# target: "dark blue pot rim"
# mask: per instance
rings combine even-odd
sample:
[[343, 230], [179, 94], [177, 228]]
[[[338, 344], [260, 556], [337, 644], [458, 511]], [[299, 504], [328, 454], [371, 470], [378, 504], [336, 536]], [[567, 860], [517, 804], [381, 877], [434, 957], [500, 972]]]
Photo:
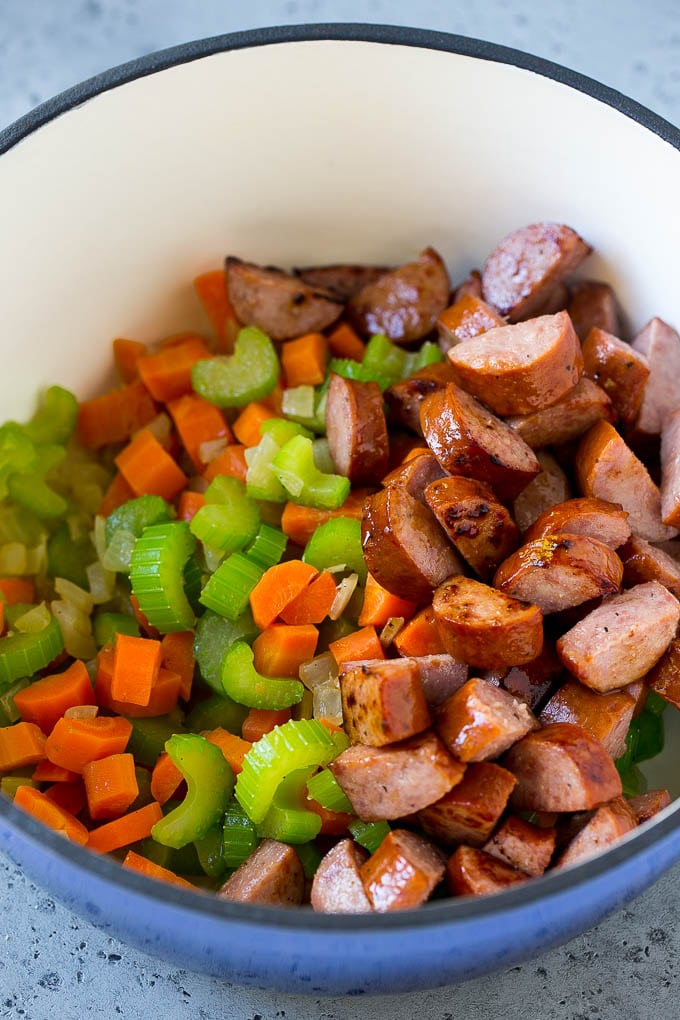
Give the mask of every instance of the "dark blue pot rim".
[[[0, 132], [0, 155], [52, 120], [104, 92], [156, 72], [222, 52], [278, 44], [321, 41], [364, 42], [422, 48], [509, 65], [536, 73], [572, 88], [617, 110], [680, 150], [680, 129], [627, 96], [586, 76], [534, 55], [477, 39], [440, 32], [394, 26], [342, 23], [273, 27], [233, 33], [179, 45], [133, 60], [82, 82], [42, 104]], [[607, 872], [613, 877], [619, 867], [654, 851], [655, 844], [678, 834], [677, 854], [680, 858], [680, 824], [676, 810], [602, 855], [576, 867], [553, 873], [492, 897], [450, 899], [429, 903], [417, 911], [392, 914], [351, 916], [317, 914], [307, 909], [281, 910], [230, 903], [208, 895], [198, 895], [164, 884], [163, 899], [199, 919], [203, 915], [259, 925], [268, 924], [297, 931], [367, 934], [455, 925], [463, 927], [467, 921], [493, 916], [498, 922], [515, 911], [548, 901], [602, 877]], [[154, 883], [108, 860], [69, 842], [1, 798], [0, 815], [6, 827], [30, 842], [109, 882], [153, 903], [158, 893]]]

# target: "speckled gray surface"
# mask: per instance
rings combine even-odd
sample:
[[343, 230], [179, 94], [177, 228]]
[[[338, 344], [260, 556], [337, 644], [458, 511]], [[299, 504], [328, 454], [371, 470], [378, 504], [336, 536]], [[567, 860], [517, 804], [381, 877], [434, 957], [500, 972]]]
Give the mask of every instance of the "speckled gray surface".
[[[517, 1016], [549, 1020], [617, 1020], [621, 1018], [680, 1017], [677, 988], [680, 953], [680, 865], [626, 909], [588, 933], [530, 963], [457, 987], [406, 996], [376, 999], [305, 999], [244, 989], [180, 970], [124, 946], [72, 915], [22, 876], [15, 866], [0, 855], [0, 1017], [44, 1020], [56, 1012], [62, 1020], [98, 1014], [104, 1017], [195, 1017], [201, 1020], [345, 1020], [419, 1016], [420, 1020], [512, 1020]], [[406, 24], [463, 33], [522, 48], [573, 67], [623, 91], [674, 122], [680, 122], [680, 3], [676, 0], [545, 0], [540, 4], [531, 0], [363, 0], [201, 0], [200, 4], [168, 0], [0, 0], [0, 128], [55, 93], [103, 69], [145, 53], [190, 39], [272, 24], [349, 20]]]

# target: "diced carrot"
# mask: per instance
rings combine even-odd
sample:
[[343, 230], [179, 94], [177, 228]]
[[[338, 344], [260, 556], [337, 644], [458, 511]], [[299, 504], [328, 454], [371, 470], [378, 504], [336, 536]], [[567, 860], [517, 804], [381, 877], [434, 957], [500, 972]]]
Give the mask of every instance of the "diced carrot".
[[159, 638], [160, 632], [150, 624], [141, 610], [137, 598], [131, 594], [129, 598], [135, 619], [143, 633], [148, 637]]
[[82, 446], [95, 449], [105, 445], [122, 442], [150, 422], [156, 415], [156, 406], [141, 380], [80, 404], [77, 434]]
[[57, 721], [68, 708], [79, 705], [95, 705], [96, 703], [90, 678], [84, 662], [75, 659], [64, 672], [49, 675], [35, 681], [14, 695], [14, 702], [23, 720], [37, 724], [44, 733], [49, 733]]
[[191, 374], [193, 366], [199, 361], [210, 357], [211, 353], [202, 338], [195, 336], [189, 336], [172, 345], [140, 358], [138, 362], [138, 368], [141, 380], [155, 400], [166, 403], [192, 391]]
[[309, 385], [313, 386], [321, 384], [325, 379], [328, 356], [328, 344], [325, 336], [320, 333], [309, 333], [282, 344], [281, 349], [281, 362], [288, 388], [303, 385]]
[[232, 440], [231, 431], [220, 409], [195, 393], [182, 396], [168, 403], [167, 408], [174, 422], [184, 447], [198, 473], [204, 470], [207, 462], [201, 458], [200, 451], [202, 444], [219, 439]]
[[203, 477], [209, 482], [219, 475], [225, 475], [237, 478], [245, 483], [248, 469], [245, 457], [246, 446], [239, 444], [228, 444], [223, 451], [210, 461], [203, 472]]
[[259, 402], [251, 402], [243, 409], [232, 425], [233, 433], [241, 444], [246, 447], [256, 446], [262, 438], [260, 428], [263, 422], [275, 416], [275, 413]]
[[43, 791], [46, 797], [56, 805], [75, 816], [79, 814], [85, 806], [86, 802], [85, 788], [81, 778], [77, 777], [76, 781], [68, 782], [56, 782]]
[[201, 493], [185, 489], [180, 495], [177, 507], [177, 519], [190, 522], [201, 507], [206, 504], [205, 496]]
[[134, 756], [129, 753], [118, 753], [90, 762], [83, 768], [83, 777], [89, 813], [93, 820], [116, 818], [123, 814], [137, 798], [139, 791], [135, 770]]
[[253, 642], [254, 664], [256, 670], [264, 675], [274, 677], [298, 677], [300, 665], [314, 656], [318, 639], [318, 629], [310, 624], [295, 625], [275, 624], [266, 628]]
[[369, 659], [378, 659], [385, 658], [384, 650], [374, 627], [369, 625], [334, 641], [329, 644], [329, 650], [335, 659], [340, 669], [345, 662]]
[[154, 639], [130, 635], [121, 633], [117, 635], [114, 648], [114, 655], [111, 685], [111, 696], [114, 701], [131, 703], [142, 707], [148, 706], [152, 689], [156, 681], [161, 664], [161, 642]]
[[33, 581], [23, 578], [5, 577], [7, 578], [0, 578], [0, 596], [8, 606], [20, 603], [31, 604], [35, 603], [35, 586]]
[[200, 275], [194, 279], [194, 287], [197, 295], [216, 333], [218, 350], [223, 353], [232, 353], [240, 325], [228, 296], [224, 269], [218, 269]]
[[116, 701], [111, 694], [111, 686], [114, 652], [110, 646], [101, 649], [97, 659], [98, 666], [95, 687], [95, 695], [100, 706], [123, 715], [135, 718], [151, 717], [168, 714], [176, 708], [182, 681], [181, 675], [162, 667], [158, 671], [156, 681], [153, 686], [148, 704], [143, 707], [130, 702]]
[[290, 502], [286, 503], [281, 520], [281, 528], [284, 532], [293, 542], [301, 547], [305, 546], [318, 526], [332, 519], [339, 517], [348, 517], [361, 520], [365, 500], [369, 491], [365, 489], [357, 489], [351, 491], [344, 503], [341, 507], [334, 510], [327, 510], [303, 506]]
[[201, 733], [206, 739], [219, 748], [235, 775], [241, 772], [244, 757], [252, 747], [251, 743], [221, 727]]
[[107, 516], [124, 503], [133, 498], [136, 495], [121, 473], [117, 471], [114, 476], [98, 508], [98, 513], [103, 516]]
[[358, 621], [360, 627], [370, 625], [381, 627], [385, 625], [390, 618], [399, 617], [410, 619], [416, 610], [418, 604], [409, 600], [402, 599], [383, 588], [369, 572], [367, 577], [362, 608]]
[[113, 342], [113, 352], [115, 364], [122, 381], [127, 384], [139, 379], [138, 362], [140, 357], [148, 354], [147, 345], [141, 342], [124, 338], [115, 338]]
[[150, 836], [152, 827], [162, 818], [162, 811], [160, 806], [155, 800], [143, 807], [122, 816], [91, 831], [89, 837], [88, 847], [98, 852], [105, 853], [124, 847]]
[[187, 478], [175, 461], [149, 430], [143, 429], [115, 458], [116, 465], [136, 496], [155, 494], [171, 502], [187, 484]]
[[445, 649], [438, 631], [432, 607], [428, 606], [415, 615], [399, 632], [394, 639], [394, 645], [401, 656], [419, 656], [444, 653]]
[[0, 727], [0, 773], [10, 771], [14, 769], [37, 764], [46, 757], [45, 747], [46, 743], [46, 736], [37, 725], [31, 722], [22, 721], [10, 726]]
[[77, 844], [84, 845], [88, 843], [89, 834], [86, 827], [68, 811], [61, 807], [36, 788], [28, 786], [21, 786], [17, 790], [14, 800], [14, 804]]
[[365, 344], [348, 323], [342, 322], [331, 331], [328, 337], [328, 343], [331, 354], [337, 358], [349, 358], [362, 362], [365, 352]]
[[138, 854], [134, 850], [129, 850], [122, 863], [123, 867], [152, 879], [196, 891], [196, 887], [186, 880], [167, 869]]
[[161, 805], [165, 804], [176, 792], [184, 780], [183, 774], [164, 750], [159, 756], [153, 768], [150, 787], [152, 796]]
[[192, 331], [182, 331], [182, 332], [170, 334], [160, 339], [158, 343], [158, 349], [162, 351], [171, 348], [190, 343], [200, 342], [207, 346], [206, 339]]
[[124, 752], [132, 731], [132, 725], [128, 720], [121, 717], [110, 717], [99, 716], [89, 719], [59, 719], [45, 742], [45, 753], [49, 760], [81, 775], [86, 764], [93, 760]]
[[39, 762], [32, 774], [32, 779], [37, 782], [61, 783], [64, 782], [74, 782], [80, 778], [77, 773], [52, 763], [47, 759], [42, 760], [44, 761]]
[[329, 571], [324, 571], [305, 588], [299, 594], [280, 614], [282, 620], [287, 624], [319, 624], [327, 617], [337, 594], [337, 586], [333, 575]]
[[320, 817], [322, 824], [321, 823], [320, 835], [339, 836], [344, 834], [347, 830], [350, 823], [356, 820], [356, 816], [352, 814], [343, 812], [336, 812], [325, 808], [316, 801], [309, 797], [305, 797], [304, 807], [312, 811]]
[[194, 633], [191, 631], [167, 633], [163, 638], [161, 644], [161, 661], [164, 668], [180, 676], [181, 680], [179, 695], [182, 700], [187, 701], [191, 694], [195, 667], [194, 644]]
[[300, 560], [289, 560], [270, 567], [264, 574], [250, 594], [250, 604], [255, 623], [260, 630], [264, 630], [274, 622], [282, 611], [293, 601], [318, 573], [316, 568]]
[[291, 719], [291, 709], [275, 710], [268, 710], [251, 708], [242, 725], [242, 736], [244, 740], [254, 743], [277, 726], [282, 725]]

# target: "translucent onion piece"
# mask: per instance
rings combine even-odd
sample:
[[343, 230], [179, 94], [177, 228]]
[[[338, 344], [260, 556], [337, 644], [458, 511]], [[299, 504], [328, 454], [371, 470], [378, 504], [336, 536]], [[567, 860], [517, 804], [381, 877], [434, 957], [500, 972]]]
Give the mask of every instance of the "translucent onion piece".
[[357, 573], [353, 573], [342, 580], [338, 586], [336, 595], [328, 615], [330, 619], [334, 621], [339, 619], [342, 615], [347, 607], [357, 586], [359, 577]]
[[396, 636], [403, 627], [405, 622], [405, 617], [390, 617], [384, 626], [379, 636], [381, 644], [386, 648], [390, 645]]
[[200, 444], [198, 448], [198, 455], [201, 462], [207, 465], [219, 455], [222, 453], [228, 444], [228, 439], [225, 437], [209, 440]]
[[27, 550], [25, 544], [18, 542], [8, 542], [0, 546], [0, 574], [7, 576], [24, 576], [27, 572]]
[[101, 605], [111, 600], [114, 594], [115, 588], [116, 574], [112, 571], [106, 570], [101, 563], [98, 561], [87, 566], [86, 571], [91, 597], [94, 605]]
[[64, 713], [64, 718], [95, 718], [98, 714], [99, 708], [95, 705], [80, 705], [69, 707]]
[[331, 652], [325, 652], [300, 665], [299, 678], [308, 690], [312, 691], [321, 684], [327, 684], [336, 679], [338, 675], [337, 664]]
[[343, 720], [340, 687], [337, 678], [318, 685], [313, 690], [313, 710], [315, 719], [326, 719], [337, 725], [342, 725]]
[[94, 604], [91, 594], [67, 579], [60, 577], [56, 577], [54, 584], [55, 591], [64, 600], [73, 604], [84, 612], [89, 614], [92, 612]]
[[43, 603], [29, 610], [17, 619], [14, 624], [14, 630], [23, 633], [36, 633], [45, 629], [50, 622], [51, 615], [46, 605]]

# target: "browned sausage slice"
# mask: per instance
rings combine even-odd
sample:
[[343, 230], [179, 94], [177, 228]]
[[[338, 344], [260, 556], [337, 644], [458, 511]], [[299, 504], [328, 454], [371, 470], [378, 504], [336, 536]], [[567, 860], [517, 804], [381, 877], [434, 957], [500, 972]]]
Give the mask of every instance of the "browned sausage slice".
[[275, 906], [294, 906], [302, 903], [305, 885], [304, 873], [300, 859], [294, 848], [287, 844], [266, 838], [259, 846], [227, 880], [218, 891], [218, 896], [229, 900]]
[[508, 595], [537, 605], [545, 615], [579, 605], [592, 599], [619, 592], [623, 573], [623, 566], [620, 559], [611, 548], [596, 539], [581, 535], [557, 532], [526, 543], [501, 564], [494, 577], [493, 584]]
[[453, 657], [445, 653], [434, 653], [415, 656], [410, 659], [417, 666], [423, 691], [427, 704], [431, 707], [439, 705], [449, 697], [464, 684], [468, 676], [468, 669], [467, 664], [456, 661]]
[[376, 282], [381, 276], [390, 271], [390, 267], [352, 264], [335, 264], [331, 265], [295, 268], [295, 275], [314, 288], [328, 291], [341, 301], [345, 303], [365, 287]]
[[641, 538], [634, 536], [619, 550], [624, 569], [624, 585], [628, 587], [654, 580], [660, 583], [680, 599], [680, 564], [663, 550], [652, 545]]
[[508, 417], [507, 421], [517, 432], [529, 446], [535, 449], [552, 444], [559, 445], [579, 437], [600, 419], [612, 420], [613, 416], [611, 401], [603, 389], [588, 378], [582, 377], [572, 390], [553, 405], [526, 415], [515, 415]]
[[581, 830], [571, 841], [554, 867], [559, 869], [591, 858], [609, 848], [637, 826], [637, 816], [623, 797], [617, 797], [607, 804], [601, 806]]
[[285, 340], [311, 332], [318, 332], [330, 325], [339, 317], [343, 308], [342, 302], [329, 292], [312, 287], [295, 277], [277, 268], [264, 267], [229, 256], [226, 260], [226, 280], [229, 299], [239, 321], [244, 324], [258, 326], [274, 340]]
[[618, 336], [620, 331], [618, 311], [615, 294], [610, 285], [601, 281], [585, 280], [572, 285], [570, 298], [567, 308], [577, 334], [583, 342], [591, 329], [596, 328]]
[[508, 425], [495, 416], [473, 397], [454, 384], [448, 384], [444, 391], [436, 392], [426, 398], [421, 405], [421, 425], [425, 439], [441, 465], [450, 474], [475, 478], [488, 483], [502, 501], [515, 499], [519, 494], [540, 471], [540, 465], [531, 449]]
[[366, 499], [362, 520], [362, 546], [368, 570], [381, 585], [392, 593], [413, 601], [428, 599], [433, 589], [447, 577], [460, 570], [460, 561], [429, 509], [416, 500], [401, 485], [392, 485]]
[[389, 440], [380, 387], [374, 382], [363, 382], [347, 379], [332, 372], [327, 397], [325, 417], [330, 454], [337, 472], [348, 477], [353, 484], [364, 484], [373, 483], [384, 474], [387, 469], [389, 454]]
[[640, 354], [629, 345], [603, 329], [595, 327], [590, 330], [583, 344], [584, 369], [587, 376], [601, 387], [610, 399], [617, 416], [622, 422], [629, 424], [635, 421], [640, 409], [648, 377], [650, 373], [646, 357]]
[[521, 666], [513, 666], [508, 672], [500, 671], [499, 679], [501, 686], [519, 700], [523, 702], [533, 711], [544, 698], [556, 680], [563, 672], [563, 668], [550, 642], [546, 642], [540, 655], [535, 659]]
[[506, 807], [509, 798], [517, 783], [516, 778], [501, 766], [487, 762], [470, 764], [461, 782], [439, 800], [420, 812], [418, 818], [424, 830], [435, 839], [447, 845], [462, 842], [478, 847], [487, 841]]
[[481, 577], [487, 580], [500, 562], [516, 549], [519, 541], [519, 532], [508, 510], [496, 498], [492, 489], [483, 482], [459, 476], [450, 476], [430, 483], [425, 490], [425, 500], [449, 538], [460, 554]]
[[504, 766], [514, 774], [519, 783], [512, 796], [512, 803], [520, 810], [571, 812], [589, 810], [621, 794], [621, 780], [612, 760], [599, 741], [581, 727], [567, 723], [553, 723], [529, 734], [511, 748], [505, 756]]
[[519, 495], [514, 501], [512, 508], [514, 518], [520, 531], [524, 531], [545, 511], [554, 505], [565, 501], [572, 495], [568, 479], [562, 468], [552, 455], [544, 450], [538, 450], [536, 455], [540, 468], [540, 472]]
[[476, 580], [459, 575], [450, 578], [435, 591], [432, 603], [439, 631], [447, 651], [456, 659], [483, 669], [494, 669], [519, 665], [536, 658], [541, 652], [543, 640], [542, 614], [538, 607], [521, 602]]
[[482, 282], [480, 270], [473, 269], [467, 277], [459, 284], [455, 287], [453, 297], [454, 302], [458, 301], [467, 294], [482, 298]]
[[673, 640], [663, 656], [647, 676], [646, 681], [650, 689], [676, 708], [680, 709], [680, 640]]
[[450, 751], [460, 760], [466, 762], [477, 762], [496, 758], [538, 725], [536, 720], [526, 705], [516, 699], [506, 691], [480, 678], [471, 678], [465, 685], [439, 707], [435, 722], [437, 732]]
[[362, 745], [353, 745], [338, 756], [329, 767], [346, 794], [358, 816], [365, 821], [400, 818], [422, 809], [440, 798], [460, 781], [465, 771], [465, 766], [453, 758], [434, 734], [429, 732], [398, 744], [379, 748]]
[[366, 894], [360, 872], [362, 866], [368, 858], [368, 853], [351, 839], [342, 839], [324, 855], [315, 873], [311, 890], [311, 905], [314, 910], [327, 913], [344, 913], [355, 914], [372, 912], [372, 906]]
[[593, 497], [620, 504], [629, 516], [629, 524], [633, 533], [651, 542], [668, 540], [676, 535], [678, 531], [662, 523], [660, 493], [643, 463], [637, 458], [614, 428], [608, 422], [600, 421], [592, 427], [582, 440], [573, 464], [583, 496]]
[[628, 799], [629, 806], [635, 814], [639, 825], [653, 817], [671, 803], [671, 798], [668, 789], [655, 789]]
[[670, 415], [667, 419], [662, 432], [661, 445], [661, 469], [662, 473], [661, 490], [661, 516], [665, 524], [680, 528], [680, 409]]
[[680, 617], [680, 602], [655, 580], [637, 586], [607, 600], [578, 623], [557, 641], [557, 651], [564, 664], [585, 685], [598, 692], [606, 692], [624, 687], [645, 675], [659, 660], [673, 639]]
[[557, 532], [580, 535], [596, 539], [613, 549], [620, 548], [630, 537], [631, 532], [628, 523], [628, 515], [620, 505], [591, 497], [578, 497], [555, 505], [543, 512], [526, 531], [524, 537], [526, 543], [531, 542]]
[[513, 323], [529, 317], [540, 308], [554, 287], [575, 269], [591, 251], [590, 247], [577, 233], [567, 226], [550, 222], [542, 222], [518, 229], [505, 238], [489, 256], [482, 272], [483, 298]]
[[424, 449], [385, 476], [382, 481], [385, 487], [394, 484], [403, 486], [409, 494], [423, 504], [427, 505], [424, 493], [425, 488], [433, 481], [443, 477], [445, 473], [433, 453], [428, 449]]
[[675, 330], [659, 318], [653, 318], [633, 341], [631, 346], [639, 353], [646, 356], [650, 371], [636, 425], [641, 432], [656, 435], [661, 433], [667, 417], [680, 406], [678, 383], [680, 376], [680, 338]]
[[452, 896], [487, 895], [500, 892], [514, 885], [527, 881], [528, 875], [517, 870], [498, 858], [481, 850], [464, 845], [457, 848], [447, 863], [447, 875], [449, 890]]
[[340, 683], [344, 725], [351, 742], [378, 747], [405, 739], [423, 731], [430, 726], [431, 718], [423, 690], [418, 666], [414, 659], [398, 658], [391, 660], [369, 660], [352, 664], [339, 676]]
[[437, 390], [444, 389], [447, 383], [454, 380], [454, 372], [448, 362], [438, 362], [418, 370], [406, 379], [392, 385], [385, 392], [384, 396], [392, 418], [422, 436], [420, 421], [420, 406], [425, 397]]
[[365, 335], [383, 334], [396, 343], [406, 343], [420, 339], [428, 334], [434, 327], [438, 316], [448, 304], [450, 283], [445, 264], [434, 248], [427, 248], [421, 254], [417, 262], [409, 263], [382, 275], [377, 281], [366, 286], [353, 297], [347, 306], [347, 314], [353, 326]]
[[516, 324], [499, 326], [448, 350], [448, 357], [460, 386], [481, 400], [497, 414], [505, 416], [529, 414], [552, 405], [575, 387], [582, 373], [583, 363], [580, 344], [567, 313], [560, 312], [554, 315], [545, 315]]
[[576, 681], [567, 681], [548, 701], [540, 715], [540, 721], [545, 724], [563, 722], [571, 723], [580, 727], [599, 740], [607, 753], [614, 759], [620, 757], [626, 750], [625, 740], [635, 711], [636, 701], [627, 692], [625, 688], [605, 694], [598, 694]]
[[404, 829], [393, 829], [383, 840], [379, 847], [364, 864], [361, 869], [361, 875], [367, 895], [375, 911], [380, 912], [415, 908], [426, 902], [444, 875], [446, 858], [442, 852], [421, 836]]
[[504, 320], [488, 305], [478, 296], [471, 293], [467, 293], [460, 297], [457, 296], [455, 302], [441, 313], [437, 320], [440, 348], [445, 352], [457, 344], [482, 334], [495, 327], [506, 325]]
[[531, 876], [538, 876], [544, 873], [550, 863], [555, 847], [556, 832], [554, 828], [541, 828], [515, 816], [511, 816], [506, 819], [488, 842], [484, 845], [483, 850], [514, 868]]
[[560, 282], [546, 295], [545, 299], [532, 313], [532, 319], [538, 316], [555, 314], [558, 312], [566, 310], [570, 295], [570, 288], [566, 283]]

